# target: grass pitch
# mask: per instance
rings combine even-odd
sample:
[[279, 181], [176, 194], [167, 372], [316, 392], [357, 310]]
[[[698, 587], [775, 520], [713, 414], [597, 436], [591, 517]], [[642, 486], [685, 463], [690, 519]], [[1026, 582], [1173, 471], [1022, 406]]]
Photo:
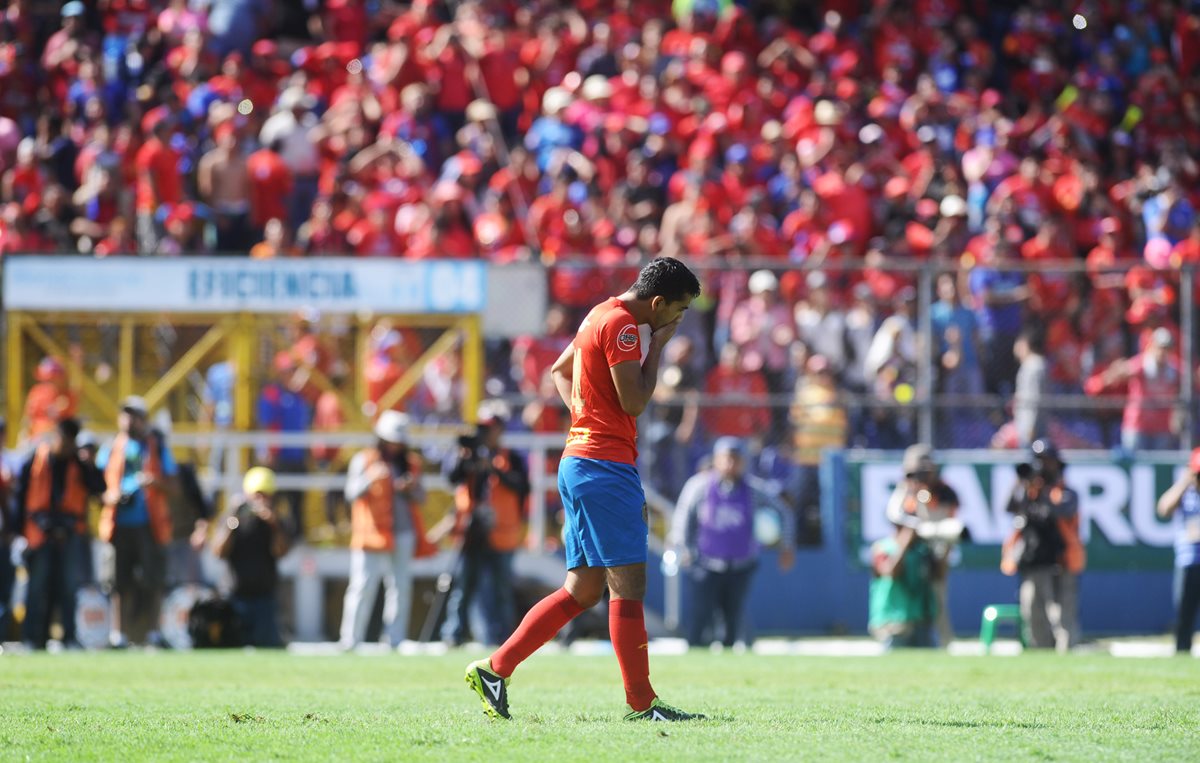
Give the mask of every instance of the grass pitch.
[[954, 658], [938, 653], [898, 653], [878, 658], [810, 658], [701, 653], [652, 657], [652, 679], [666, 702], [709, 714], [711, 720], [683, 725], [622, 722], [624, 700], [614, 656], [536, 655], [519, 670], [510, 688], [513, 722], [489, 721], [463, 679], [464, 665], [481, 655], [466, 652], [434, 657], [364, 656], [302, 657], [279, 653], [129, 653], [0, 656], [0, 760], [227, 760], [630, 761], [787, 760], [844, 761], [910, 760], [1179, 761], [1200, 757], [1200, 661], [1185, 658], [1134, 660], [1098, 656], [1035, 654], [1012, 658]]

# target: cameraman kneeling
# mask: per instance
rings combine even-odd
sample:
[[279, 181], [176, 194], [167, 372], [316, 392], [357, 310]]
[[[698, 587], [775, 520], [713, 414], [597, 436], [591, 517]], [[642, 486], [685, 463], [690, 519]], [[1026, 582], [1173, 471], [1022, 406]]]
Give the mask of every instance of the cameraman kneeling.
[[1019, 574], [1021, 578], [1019, 598], [1028, 644], [1032, 648], [1056, 648], [1064, 653], [1078, 643], [1078, 575], [1084, 568], [1085, 552], [1079, 538], [1078, 495], [1063, 482], [1064, 465], [1055, 447], [1046, 440], [1037, 440], [1031, 445], [1032, 455], [1030, 462], [1017, 467], [1019, 480], [1007, 507], [1013, 516], [1013, 532], [1005, 543], [1002, 555], [1001, 570], [1008, 575]]
[[235, 583], [231, 602], [241, 624], [244, 646], [279, 647], [283, 644], [278, 629], [276, 591], [278, 583], [277, 560], [286, 554], [289, 545], [287, 537], [273, 508], [276, 491], [276, 477], [274, 472], [263, 467], [254, 467], [246, 473], [243, 483], [244, 498], [221, 518], [213, 543], [213, 549], [216, 556], [227, 561], [232, 569]]

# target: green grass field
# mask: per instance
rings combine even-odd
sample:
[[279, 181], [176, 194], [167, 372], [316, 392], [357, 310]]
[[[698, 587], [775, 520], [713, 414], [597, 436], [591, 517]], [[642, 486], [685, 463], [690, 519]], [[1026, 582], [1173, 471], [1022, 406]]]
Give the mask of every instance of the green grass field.
[[432, 760], [672, 761], [1081, 760], [1180, 761], [1200, 758], [1200, 661], [1185, 658], [1136, 660], [1083, 655], [969, 658], [930, 653], [898, 653], [879, 658], [807, 658], [701, 653], [652, 659], [652, 678], [666, 702], [708, 713], [711, 720], [684, 725], [622, 722], [623, 699], [615, 657], [537, 655], [519, 671], [510, 689], [513, 722], [488, 721], [463, 680], [463, 666], [478, 655], [301, 657], [280, 653], [130, 653], [0, 656], [0, 760]]

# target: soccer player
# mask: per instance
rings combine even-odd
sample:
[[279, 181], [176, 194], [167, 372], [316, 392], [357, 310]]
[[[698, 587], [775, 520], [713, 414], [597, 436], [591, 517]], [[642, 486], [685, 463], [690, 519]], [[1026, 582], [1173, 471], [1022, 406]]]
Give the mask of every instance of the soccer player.
[[[610, 635], [620, 667], [628, 704], [627, 720], [678, 721], [704, 717], [665, 705], [649, 683], [648, 641], [642, 604], [645, 593], [648, 526], [644, 493], [636, 467], [636, 417], [646, 408], [656, 385], [661, 354], [701, 287], [695, 275], [677, 259], [662, 257], [647, 263], [630, 290], [591, 309], [573, 340], [551, 368], [557, 390], [571, 411], [571, 425], [559, 471], [559, 488], [566, 514], [565, 549], [568, 572], [563, 588], [543, 599], [530, 610], [512, 636], [488, 658], [468, 665], [465, 679], [481, 699], [488, 716], [510, 719], [506, 686], [518, 665], [549, 640], [572, 619], [601, 600], [606, 585], [611, 593], [609, 616]], [[648, 324], [651, 332], [644, 363], [638, 325]]]

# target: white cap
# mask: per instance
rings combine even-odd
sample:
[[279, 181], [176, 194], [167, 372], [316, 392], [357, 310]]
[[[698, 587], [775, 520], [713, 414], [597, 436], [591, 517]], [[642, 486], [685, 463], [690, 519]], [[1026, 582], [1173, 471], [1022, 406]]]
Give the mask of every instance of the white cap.
[[120, 404], [120, 410], [125, 411], [130, 411], [141, 415], [146, 416], [148, 412], [148, 407], [146, 401], [143, 397], [136, 395], [131, 395], [124, 398]]
[[581, 94], [583, 98], [590, 101], [612, 97], [612, 86], [608, 79], [602, 75], [596, 74], [588, 77], [583, 83], [581, 90]]
[[404, 413], [392, 410], [388, 410], [381, 413], [374, 427], [374, 432], [379, 439], [392, 444], [402, 444], [406, 441], [409, 419]]
[[965, 201], [959, 195], [948, 195], [940, 202], [939, 212], [942, 217], [955, 217], [965, 215], [967, 211], [967, 206]]
[[1151, 339], [1154, 345], [1163, 348], [1168, 348], [1172, 346], [1174, 342], [1174, 338], [1170, 330], [1165, 327], [1159, 327], [1152, 332]]
[[778, 280], [774, 273], [768, 270], [758, 270], [751, 274], [749, 279], [748, 286], [750, 293], [754, 295], [758, 295], [768, 291], [776, 291], [778, 288]]
[[817, 125], [824, 126], [830, 126], [838, 124], [841, 120], [841, 116], [836, 105], [832, 101], [826, 100], [819, 100], [814, 107], [814, 119]]
[[560, 87], [552, 87], [547, 90], [543, 97], [542, 106], [544, 114], [553, 115], [558, 113], [565, 109], [572, 101], [571, 93], [565, 89]]

